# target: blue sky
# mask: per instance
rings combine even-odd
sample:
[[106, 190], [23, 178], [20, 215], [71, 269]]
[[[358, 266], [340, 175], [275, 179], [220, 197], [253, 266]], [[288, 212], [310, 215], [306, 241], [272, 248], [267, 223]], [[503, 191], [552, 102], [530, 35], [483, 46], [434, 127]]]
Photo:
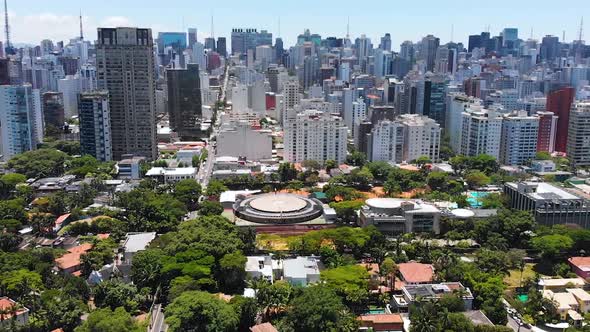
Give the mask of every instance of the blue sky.
[[[469, 34], [482, 32], [488, 24], [492, 34], [496, 34], [504, 27], [518, 27], [520, 38], [528, 38], [533, 27], [535, 39], [547, 34], [561, 35], [565, 29], [567, 41], [577, 38], [581, 13], [590, 13], [590, 1], [520, 0], [493, 0], [477, 1], [437, 0], [408, 1], [390, 0], [357, 1], [341, 0], [337, 1], [319, 0], [158, 0], [104, 0], [100, 1], [76, 0], [9, 0], [9, 12], [12, 29], [13, 42], [37, 43], [44, 38], [59, 40], [71, 38], [78, 35], [78, 15], [81, 8], [84, 18], [86, 39], [96, 39], [96, 26], [128, 25], [152, 28], [155, 32], [180, 30], [184, 27], [197, 27], [200, 39], [209, 36], [211, 28], [210, 20], [213, 13], [215, 25], [215, 36], [229, 36], [232, 27], [250, 27], [270, 30], [275, 37], [278, 32], [278, 19], [281, 19], [281, 35], [289, 46], [296, 40], [296, 36], [306, 28], [323, 36], [343, 36], [346, 32], [346, 20], [349, 15], [351, 36], [355, 37], [363, 33], [370, 37], [375, 45], [385, 32], [391, 33], [395, 50], [405, 40], [415, 41], [430, 33], [440, 37], [443, 43], [449, 41], [451, 34], [451, 26], [454, 25], [454, 41], [466, 41]], [[590, 17], [588, 17], [586, 26], [590, 25]]]

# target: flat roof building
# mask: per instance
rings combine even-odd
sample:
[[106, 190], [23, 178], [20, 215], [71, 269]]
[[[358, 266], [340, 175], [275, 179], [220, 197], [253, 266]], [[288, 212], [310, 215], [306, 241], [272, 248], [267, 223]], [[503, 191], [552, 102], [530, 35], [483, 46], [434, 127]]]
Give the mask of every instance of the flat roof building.
[[373, 225], [386, 234], [395, 234], [417, 232], [432, 232], [438, 234], [440, 231], [440, 210], [433, 205], [424, 202], [420, 200], [411, 200], [391, 198], [373, 198], [366, 201], [366, 203], [361, 209], [359, 223], [362, 227]]
[[584, 228], [590, 228], [590, 205], [588, 201], [566, 190], [544, 182], [507, 182], [504, 186], [504, 193], [508, 196], [510, 207], [514, 209], [531, 211], [535, 217], [536, 221], [541, 224], [550, 226], [558, 224], [575, 224]]

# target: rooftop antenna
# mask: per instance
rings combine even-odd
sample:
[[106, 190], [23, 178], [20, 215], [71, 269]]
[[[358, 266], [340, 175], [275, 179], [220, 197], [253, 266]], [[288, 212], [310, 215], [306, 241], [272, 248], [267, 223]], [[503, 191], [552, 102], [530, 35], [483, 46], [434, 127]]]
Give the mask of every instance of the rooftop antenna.
[[5, 32], [6, 46], [5, 44], [6, 50], [11, 50], [10, 35], [10, 31], [8, 13], [7, 4], [7, 0], [4, 0], [5, 22]]
[[211, 16], [211, 38], [214, 38], [214, 26], [213, 13]]
[[278, 36], [280, 39], [281, 35], [281, 20], [279, 15], [278, 20]]
[[578, 39], [580, 43], [581, 43], [583, 36], [583, 27], [584, 19], [582, 15], [580, 23], [579, 34]]
[[182, 30], [180, 31], [185, 31], [185, 20], [183, 15], [182, 17]]
[[80, 8], [79, 22], [80, 28], [80, 40], [83, 40], [84, 39], [83, 34], [83, 28], [82, 13]]
[[563, 30], [562, 35], [562, 42], [565, 42], [565, 36], [566, 32], [567, 31]]
[[453, 42], [454, 36], [454, 24], [452, 24], [451, 27], [451, 31], [450, 42]]
[[533, 37], [533, 27], [531, 27], [530, 34], [530, 38], [532, 41]]
[[349, 23], [350, 19], [349, 21], [349, 16], [347, 16], [347, 28], [346, 39], [349, 39]]

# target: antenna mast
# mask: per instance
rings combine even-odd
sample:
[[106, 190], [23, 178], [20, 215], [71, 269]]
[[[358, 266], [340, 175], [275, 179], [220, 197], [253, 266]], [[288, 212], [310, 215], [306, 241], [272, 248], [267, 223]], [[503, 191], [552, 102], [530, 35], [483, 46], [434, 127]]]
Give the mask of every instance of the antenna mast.
[[5, 47], [7, 51], [6, 53], [8, 54], [12, 52], [12, 49], [10, 41], [10, 31], [8, 13], [7, 4], [7, 0], [4, 0], [5, 22], [5, 35], [6, 43]]
[[211, 38], [214, 38], [214, 26], [213, 13], [211, 16]]
[[80, 26], [80, 40], [83, 40], [84, 39], [83, 34], [83, 28], [82, 13], [80, 8], [79, 22]]
[[349, 39], [349, 15], [347, 18], [347, 28], [346, 39]]

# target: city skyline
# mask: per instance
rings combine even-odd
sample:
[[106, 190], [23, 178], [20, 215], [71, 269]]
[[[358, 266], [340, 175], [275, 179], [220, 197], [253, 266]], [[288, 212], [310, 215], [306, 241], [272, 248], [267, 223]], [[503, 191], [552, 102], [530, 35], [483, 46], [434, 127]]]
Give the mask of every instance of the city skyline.
[[[305, 0], [295, 3], [278, 3], [270, 1], [256, 1], [245, 4], [238, 1], [196, 5], [184, 0], [174, 1], [174, 6], [163, 8], [145, 6], [145, 0], [140, 7], [137, 0], [116, 3], [117, 12], [109, 12], [111, 0], [95, 3], [85, 3], [81, 6], [72, 6], [71, 1], [57, 0], [46, 7], [38, 6], [32, 10], [23, 2], [9, 1], [8, 6], [12, 41], [16, 44], [38, 44], [42, 39], [66, 40], [79, 36], [79, 16], [82, 11], [85, 34], [89, 40], [95, 40], [97, 27], [133, 26], [151, 28], [155, 34], [162, 31], [185, 31], [191, 27], [197, 28], [200, 42], [211, 35], [211, 15], [214, 20], [214, 35], [229, 37], [233, 28], [249, 28], [266, 29], [273, 33], [273, 38], [281, 36], [287, 46], [296, 43], [297, 35], [308, 29], [323, 36], [345, 37], [348, 19], [351, 38], [365, 34], [375, 43], [385, 33], [391, 33], [393, 49], [398, 49], [400, 43], [406, 40], [416, 41], [428, 34], [434, 34], [444, 43], [451, 41], [467, 43], [468, 36], [489, 29], [493, 36], [506, 27], [518, 27], [520, 39], [529, 39], [532, 30], [535, 40], [549, 34], [557, 36], [561, 39], [564, 31], [567, 42], [578, 38], [581, 13], [590, 10], [590, 4], [582, 2], [578, 5], [565, 8], [556, 8], [548, 1], [538, 1], [533, 4], [528, 1], [513, 3], [504, 0], [479, 6], [480, 12], [470, 10], [457, 1], [443, 4], [429, 1], [420, 5], [409, 3], [399, 6], [385, 2], [374, 3], [372, 7], [385, 9], [371, 11], [371, 15], [355, 10], [350, 1], [341, 2], [342, 6], [335, 8]], [[501, 17], [490, 17], [492, 12], [502, 12]]]

